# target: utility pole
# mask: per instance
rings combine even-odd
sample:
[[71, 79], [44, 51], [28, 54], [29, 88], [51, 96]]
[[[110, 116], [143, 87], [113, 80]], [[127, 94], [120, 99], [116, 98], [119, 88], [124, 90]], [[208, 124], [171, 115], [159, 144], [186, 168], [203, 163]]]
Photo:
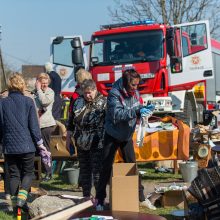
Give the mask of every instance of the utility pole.
[[0, 92], [1, 92], [6, 89], [6, 83], [7, 81], [5, 72], [4, 67], [2, 56], [1, 45], [1, 32], [2, 34], [1, 28], [1, 24], [0, 27], [0, 80], [1, 78], [0, 83]]

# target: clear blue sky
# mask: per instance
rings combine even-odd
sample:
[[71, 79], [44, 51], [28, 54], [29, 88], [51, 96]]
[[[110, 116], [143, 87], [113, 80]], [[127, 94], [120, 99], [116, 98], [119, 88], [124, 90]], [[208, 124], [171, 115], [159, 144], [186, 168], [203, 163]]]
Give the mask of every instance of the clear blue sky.
[[[107, 9], [108, 6], [114, 6], [113, 0], [0, 0], [0, 22], [2, 32], [0, 44], [2, 49], [4, 62], [9, 66], [13, 67], [13, 70], [21, 71], [21, 64], [31, 64], [42, 65], [49, 60], [49, 51], [50, 37], [55, 36], [81, 34], [85, 40], [89, 40], [92, 32], [98, 30], [101, 24], [106, 24], [111, 23], [112, 20]], [[17, 59], [25, 60], [22, 62]]]

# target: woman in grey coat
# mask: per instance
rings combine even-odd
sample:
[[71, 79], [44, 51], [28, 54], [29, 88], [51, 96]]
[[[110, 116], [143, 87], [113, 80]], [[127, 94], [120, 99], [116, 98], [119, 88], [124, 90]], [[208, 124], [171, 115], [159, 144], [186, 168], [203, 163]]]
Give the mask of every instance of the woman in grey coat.
[[[52, 109], [54, 101], [54, 91], [50, 88], [49, 87], [50, 79], [49, 75], [45, 73], [42, 73], [38, 75], [37, 80], [35, 86], [36, 87], [35, 100], [38, 112], [40, 126], [41, 130], [42, 138], [43, 138], [44, 144], [48, 151], [50, 152], [50, 141], [51, 133], [54, 131], [56, 123], [54, 118], [52, 114]], [[45, 169], [46, 173], [45, 178], [44, 176], [43, 181], [49, 181], [52, 177], [52, 167], [44, 164]]]

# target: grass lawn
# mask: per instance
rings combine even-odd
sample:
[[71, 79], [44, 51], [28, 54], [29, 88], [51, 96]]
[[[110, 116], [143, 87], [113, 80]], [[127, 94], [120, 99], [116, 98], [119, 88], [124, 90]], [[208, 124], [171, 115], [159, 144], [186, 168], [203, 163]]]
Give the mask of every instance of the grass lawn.
[[3, 220], [14, 220], [18, 218], [15, 217], [11, 214], [6, 214], [5, 212], [1, 211], [0, 212], [0, 219]]
[[[168, 182], [175, 182], [182, 181], [182, 177], [181, 174], [165, 173], [155, 173], [155, 171], [152, 167], [152, 163], [144, 163], [142, 164], [138, 164], [138, 166], [139, 170], [144, 171], [146, 171], [146, 175], [145, 173], [142, 177], [143, 182], [144, 181], [150, 182], [154, 182], [155, 184], [159, 183]], [[174, 219], [173, 218], [170, 214], [172, 211], [178, 209], [177, 207], [164, 208], [162, 207], [157, 207], [157, 210], [150, 210], [146, 208], [141, 208], [140, 206], [140, 212], [153, 214], [155, 215], [159, 215], [164, 217], [168, 220]]]
[[[142, 177], [143, 181], [155, 182], [155, 184], [165, 182], [174, 182], [182, 179], [180, 174], [164, 173], [155, 173], [151, 163], [148, 163], [144, 164], [138, 164], [139, 170], [146, 171], [146, 175], [145, 173]], [[76, 186], [68, 184], [64, 181], [64, 177], [61, 175], [54, 175], [54, 179], [46, 183], [43, 183], [40, 185], [43, 189], [56, 191], [56, 190], [60, 191], [65, 190], [73, 190]], [[144, 213], [148, 213], [162, 216], [169, 220], [170, 219], [171, 220], [172, 218], [170, 214], [173, 210], [177, 209], [176, 207], [166, 208], [159, 207], [157, 210], [153, 211], [148, 209], [142, 208], [140, 208], [140, 212]], [[0, 219], [8, 220], [12, 220], [17, 219], [11, 214], [7, 214], [1, 211], [0, 212]], [[21, 219], [24, 220], [24, 219], [25, 218]]]
[[159, 182], [171, 182], [178, 181], [182, 180], [182, 178], [181, 174], [167, 173], [155, 173], [155, 171], [152, 167], [152, 163], [141, 163], [143, 164], [138, 164], [138, 169], [142, 171], [146, 171], [146, 175], [145, 173], [142, 177], [143, 180], [148, 181], [154, 181], [155, 183]]

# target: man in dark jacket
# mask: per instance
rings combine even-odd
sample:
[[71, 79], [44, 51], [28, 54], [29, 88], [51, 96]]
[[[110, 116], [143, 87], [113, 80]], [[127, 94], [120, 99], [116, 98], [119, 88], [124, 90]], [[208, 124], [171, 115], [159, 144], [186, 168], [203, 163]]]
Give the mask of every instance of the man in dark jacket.
[[47, 73], [50, 77], [51, 82], [50, 83], [49, 87], [53, 90], [55, 95], [54, 97], [54, 101], [52, 111], [53, 116], [55, 120], [60, 120], [62, 107], [61, 89], [61, 85], [62, 81], [61, 78], [58, 73], [54, 71], [51, 63], [47, 62], [45, 65], [45, 68]]
[[[106, 196], [106, 186], [110, 178], [112, 167], [114, 160], [115, 154], [118, 148], [120, 148], [125, 163], [136, 163], [132, 137], [135, 130], [137, 119], [140, 115], [148, 112], [148, 109], [142, 106], [142, 101], [140, 98], [139, 92], [137, 90], [140, 80], [140, 76], [134, 69], [124, 71], [122, 78], [115, 82], [111, 91], [109, 92], [107, 102], [107, 111], [105, 121], [104, 151], [103, 164], [102, 170], [100, 174], [100, 178], [97, 192], [96, 197], [98, 201], [97, 210], [103, 210], [103, 206], [104, 200]], [[144, 195], [144, 188], [141, 184], [140, 177], [139, 180], [139, 200], [143, 206], [152, 209], [156, 209]]]

